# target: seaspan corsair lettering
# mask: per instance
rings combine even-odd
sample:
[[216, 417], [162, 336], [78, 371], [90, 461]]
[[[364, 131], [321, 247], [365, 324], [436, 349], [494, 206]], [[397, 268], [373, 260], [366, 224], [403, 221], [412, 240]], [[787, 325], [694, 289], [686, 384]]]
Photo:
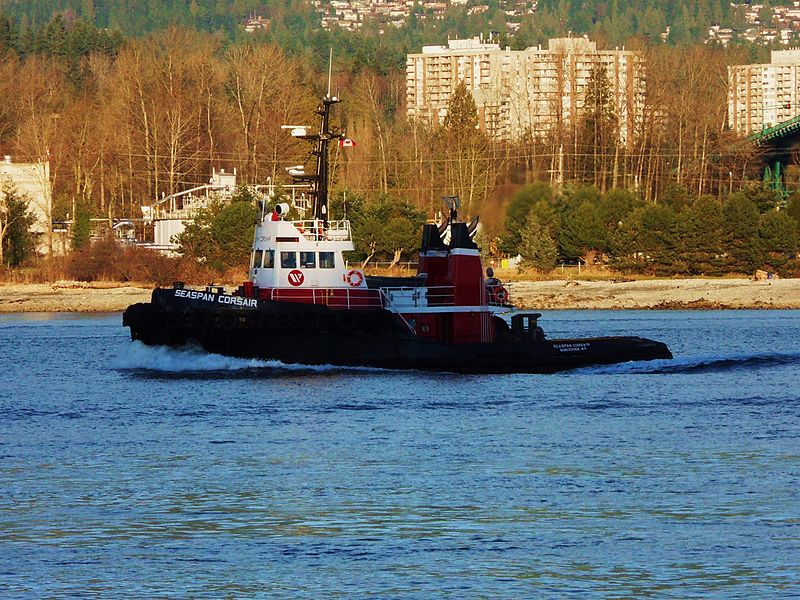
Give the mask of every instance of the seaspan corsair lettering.
[[257, 299], [226, 295], [217, 295], [212, 293], [194, 290], [176, 289], [174, 291], [175, 297], [180, 297], [217, 303], [250, 308], [257, 308], [258, 304]]
[[257, 306], [257, 300], [255, 299], [244, 298], [239, 296], [235, 296], [221, 295], [218, 299], [219, 304], [229, 304], [237, 306], [256, 308]]
[[194, 290], [176, 289], [175, 292], [175, 297], [184, 297], [190, 299], [194, 299], [201, 300], [209, 302], [214, 302], [216, 299], [216, 295], [212, 293]]

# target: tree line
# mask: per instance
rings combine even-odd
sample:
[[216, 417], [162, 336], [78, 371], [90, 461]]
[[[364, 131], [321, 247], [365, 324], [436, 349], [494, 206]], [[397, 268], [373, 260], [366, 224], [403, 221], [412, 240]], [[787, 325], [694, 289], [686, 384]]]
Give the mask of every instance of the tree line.
[[614, 189], [602, 194], [593, 186], [571, 184], [556, 194], [547, 183], [539, 183], [522, 187], [514, 197], [507, 212], [505, 233], [496, 241], [503, 251], [523, 256], [523, 267], [548, 272], [559, 261], [605, 264], [621, 272], [664, 276], [677, 274], [716, 276], [728, 273], [750, 273], [759, 268], [786, 276], [797, 275], [797, 251], [800, 238], [800, 194], [789, 198], [786, 210], [775, 210], [780, 199], [773, 191], [756, 182], [722, 198], [692, 195], [686, 188], [673, 184], [668, 188], [659, 203], [649, 203], [630, 191]]
[[[276, 44], [252, 38], [234, 40], [224, 34], [172, 27], [135, 38], [107, 38], [108, 32], [65, 20], [47, 25], [29, 48], [7, 43], [0, 56], [0, 94], [9, 101], [0, 105], [0, 149], [20, 161], [49, 159], [54, 196], [52, 220], [83, 220], [87, 217], [139, 218], [141, 205], [208, 181], [212, 169], [236, 170], [240, 183], [288, 182], [284, 167], [313, 160], [306, 145], [287, 136], [280, 124], [309, 123], [326, 78], [317, 63], [325, 58], [294, 55]], [[516, 189], [543, 181], [561, 197], [572, 187], [590, 183], [600, 198], [616, 190], [626, 190], [646, 206], [662, 206], [676, 186], [692, 197], [709, 197], [722, 207], [731, 195], [759, 178], [762, 161], [751, 146], [738, 140], [725, 126], [726, 65], [743, 60], [742, 50], [693, 46], [644, 48], [647, 82], [642, 112], [627, 140], [621, 141], [604, 71], [592, 73], [582, 117], [541, 137], [526, 133], [513, 141], [494, 140], [479, 130], [477, 107], [463, 85], [454, 92], [446, 120], [438, 126], [405, 117], [405, 72], [397, 68], [344, 65], [334, 73], [333, 90], [343, 98], [335, 123], [359, 144], [353, 149], [334, 149], [332, 160], [333, 192], [346, 199], [334, 211], [351, 207], [348, 217], [367, 214], [377, 223], [394, 220], [395, 228], [365, 227], [375, 233], [360, 245], [360, 259], [401, 260], [416, 250], [398, 219], [432, 218], [441, 208], [442, 195], [459, 195], [464, 216], [481, 215], [486, 240], [509, 237], [505, 211]], [[553, 231], [561, 258], [573, 258], [557, 231]], [[588, 249], [613, 257], [609, 241]], [[676, 220], [689, 218], [689, 211], [677, 210]], [[498, 249], [511, 253], [516, 248], [502, 243]]]

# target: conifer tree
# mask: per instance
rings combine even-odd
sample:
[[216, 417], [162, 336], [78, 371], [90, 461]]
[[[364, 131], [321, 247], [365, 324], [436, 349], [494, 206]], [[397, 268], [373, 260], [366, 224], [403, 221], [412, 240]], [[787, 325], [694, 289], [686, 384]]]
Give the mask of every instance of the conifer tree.
[[0, 193], [0, 265], [17, 266], [28, 256], [33, 252], [33, 241], [28, 229], [33, 222], [33, 217], [28, 211], [29, 198], [19, 194], [15, 187], [5, 184]]
[[536, 216], [532, 215], [521, 233], [520, 254], [523, 258], [523, 268], [531, 267], [541, 272], [548, 272], [554, 268], [558, 255], [558, 245], [548, 228], [540, 222]]
[[479, 130], [479, 121], [477, 108], [474, 100], [465, 83], [461, 80], [453, 91], [441, 131], [441, 151], [446, 158], [445, 165], [445, 175], [449, 193], [460, 196], [463, 213], [469, 215], [474, 206], [485, 198], [489, 182], [489, 163], [487, 159], [487, 141], [484, 133]]

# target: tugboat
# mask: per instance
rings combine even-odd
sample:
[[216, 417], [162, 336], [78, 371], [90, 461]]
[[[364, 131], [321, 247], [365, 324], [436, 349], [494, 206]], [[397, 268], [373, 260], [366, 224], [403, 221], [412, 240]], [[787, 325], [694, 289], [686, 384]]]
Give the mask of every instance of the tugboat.
[[354, 249], [349, 221], [328, 219], [328, 145], [344, 136], [330, 126], [331, 107], [340, 101], [328, 92], [317, 111], [322, 120], [319, 134], [309, 134], [305, 127], [289, 127], [293, 136], [315, 143], [316, 173], [308, 176], [298, 167], [289, 171], [295, 178], [310, 184], [313, 201], [313, 219], [288, 221], [289, 205], [279, 204], [256, 225], [249, 279], [231, 294], [216, 286], [193, 290], [180, 283], [154, 290], [150, 302], [131, 305], [123, 314], [123, 325], [130, 328], [131, 338], [147, 345], [198, 346], [209, 352], [238, 357], [277, 360], [287, 363], [367, 367], [467, 373], [547, 373], [593, 365], [673, 358], [665, 343], [637, 337], [605, 337], [578, 339], [547, 339], [538, 323], [541, 314], [514, 310], [504, 287], [485, 284], [479, 250], [471, 236], [475, 227], [458, 220], [457, 204], [450, 202], [450, 216], [443, 226], [424, 225], [417, 276], [400, 278], [366, 276], [361, 269], [348, 267], [343, 253]]

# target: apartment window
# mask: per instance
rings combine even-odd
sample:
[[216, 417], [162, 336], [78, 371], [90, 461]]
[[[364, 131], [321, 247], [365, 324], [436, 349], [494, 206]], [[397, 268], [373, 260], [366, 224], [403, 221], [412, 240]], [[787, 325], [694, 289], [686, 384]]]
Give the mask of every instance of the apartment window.
[[288, 268], [293, 269], [297, 267], [297, 252], [281, 252], [281, 268], [287, 269]]

